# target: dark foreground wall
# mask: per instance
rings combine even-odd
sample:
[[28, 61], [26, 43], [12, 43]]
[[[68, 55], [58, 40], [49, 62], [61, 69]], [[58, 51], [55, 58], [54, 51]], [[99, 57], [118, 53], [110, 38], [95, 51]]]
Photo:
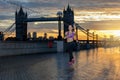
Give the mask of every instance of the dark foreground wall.
[[27, 54], [43, 53], [57, 52], [57, 44], [54, 42], [53, 41], [52, 46], [49, 46], [48, 42], [0, 42], [0, 56], [16, 55]]

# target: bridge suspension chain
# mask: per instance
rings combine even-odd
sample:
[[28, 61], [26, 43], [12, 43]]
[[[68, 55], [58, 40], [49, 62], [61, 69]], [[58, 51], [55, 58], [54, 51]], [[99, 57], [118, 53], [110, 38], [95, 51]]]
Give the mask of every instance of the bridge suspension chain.
[[4, 29], [6, 30], [2, 32], [7, 33], [15, 24], [14, 22], [11, 26], [6, 29]]
[[[40, 10], [34, 10], [25, 6], [22, 5], [11, 1], [9, 0], [0, 0], [0, 1], [5, 2], [8, 4], [18, 7], [21, 7], [33, 13], [30, 14], [34, 13], [39, 14], [42, 14], [38, 11]], [[40, 16], [43, 17], [43, 15]], [[30, 15], [29, 13], [28, 16]]]
[[[12, 34], [15, 31], [15, 28], [13, 28], [15, 24], [15, 22], [12, 25], [3, 31], [3, 33], [9, 35]], [[21, 7], [21, 5], [11, 1], [10, 0], [0, 0], [0, 1], [2, 1], [2, 2], [6, 2], [7, 4], [13, 5], [13, 6], [16, 6], [16, 7]], [[22, 6], [24, 8], [32, 12], [37, 13], [37, 14], [40, 14], [40, 12], [36, 11], [26, 7], [28, 7]], [[30, 14], [29, 15], [30, 15]], [[13, 28], [13, 29], [12, 28]], [[9, 34], [8, 34], [9, 33]]]
[[[85, 34], [87, 35], [87, 29], [85, 29], [82, 27], [77, 23], [75, 23], [75, 25], [78, 29], [79, 27], [79, 31], [80, 30]], [[96, 35], [92, 35], [94, 34], [89, 32], [89, 35], [88, 36], [92, 38]]]
[[15, 23], [14, 23], [4, 31], [3, 30], [3, 34], [7, 34], [5, 35], [10, 36], [15, 30]]
[[[79, 24], [74, 22], [74, 25], [81, 31], [86, 35], [87, 35], [87, 29], [85, 29], [79, 25]], [[90, 31], [88, 36], [92, 38], [96, 36], [94, 35], [93, 37], [93, 33], [90, 33]], [[68, 23], [64, 22], [64, 24], [69, 25]]]

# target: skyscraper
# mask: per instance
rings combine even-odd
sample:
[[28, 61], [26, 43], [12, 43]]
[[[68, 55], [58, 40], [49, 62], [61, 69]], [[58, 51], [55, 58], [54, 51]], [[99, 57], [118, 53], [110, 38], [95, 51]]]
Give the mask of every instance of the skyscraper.
[[33, 32], [33, 39], [36, 39], [37, 37], [37, 33], [35, 32]]

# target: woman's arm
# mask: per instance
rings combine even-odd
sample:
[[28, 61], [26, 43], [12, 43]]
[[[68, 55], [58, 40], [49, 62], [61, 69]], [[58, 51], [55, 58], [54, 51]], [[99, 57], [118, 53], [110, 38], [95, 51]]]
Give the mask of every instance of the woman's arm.
[[78, 42], [78, 38], [76, 32], [76, 26], [74, 24], [73, 28], [74, 26], [74, 32], [75, 36], [74, 34], [74, 40], [75, 38], [76, 42]]
[[67, 33], [69, 32], [65, 32], [65, 36], [64, 39], [67, 39]]
[[74, 32], [76, 32], [76, 26], [74, 25], [73, 24]]

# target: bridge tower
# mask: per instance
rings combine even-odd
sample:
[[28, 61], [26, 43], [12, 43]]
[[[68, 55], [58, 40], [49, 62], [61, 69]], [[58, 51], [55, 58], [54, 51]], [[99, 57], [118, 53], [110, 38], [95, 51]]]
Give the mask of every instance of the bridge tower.
[[68, 31], [68, 27], [69, 25], [73, 25], [74, 23], [74, 12], [69, 5], [69, 3], [67, 9], [64, 9], [63, 12], [63, 18], [64, 30], [64, 35], [65, 37], [65, 32]]
[[23, 21], [27, 19], [27, 13], [25, 13], [22, 8], [22, 6], [18, 12], [16, 11], [15, 17], [16, 21], [15, 19], [16, 23], [16, 39], [20, 41], [24, 41], [27, 40], [27, 22], [25, 22]]

